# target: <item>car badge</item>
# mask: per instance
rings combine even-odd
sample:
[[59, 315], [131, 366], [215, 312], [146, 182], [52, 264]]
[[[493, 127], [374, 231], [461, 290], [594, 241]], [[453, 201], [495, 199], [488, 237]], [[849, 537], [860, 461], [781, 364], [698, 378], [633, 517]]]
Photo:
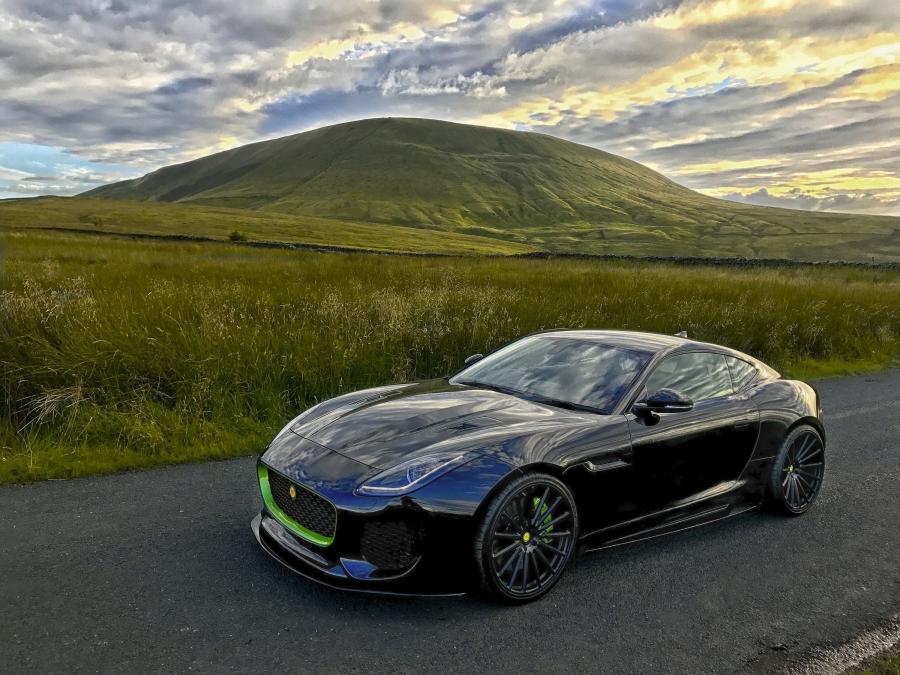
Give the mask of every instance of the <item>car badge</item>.
[[295, 487], [296, 486], [291, 485], [289, 489], [289, 494], [292, 500], [296, 500], [297, 495], [297, 491]]

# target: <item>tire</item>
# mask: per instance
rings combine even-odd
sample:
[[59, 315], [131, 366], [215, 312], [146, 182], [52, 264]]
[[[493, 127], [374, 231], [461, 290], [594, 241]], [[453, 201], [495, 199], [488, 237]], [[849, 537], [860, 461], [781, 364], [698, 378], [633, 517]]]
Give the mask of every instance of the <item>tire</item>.
[[512, 604], [526, 603], [542, 597], [556, 584], [574, 554], [578, 532], [578, 515], [573, 496], [567, 487], [555, 477], [541, 473], [530, 473], [515, 479], [491, 499], [477, 529], [474, 545], [477, 570], [482, 590], [493, 599]]
[[799, 516], [809, 510], [821, 489], [825, 471], [825, 443], [819, 431], [811, 426], [806, 424], [795, 427], [785, 438], [773, 463], [767, 484], [767, 502], [771, 510], [787, 516]]

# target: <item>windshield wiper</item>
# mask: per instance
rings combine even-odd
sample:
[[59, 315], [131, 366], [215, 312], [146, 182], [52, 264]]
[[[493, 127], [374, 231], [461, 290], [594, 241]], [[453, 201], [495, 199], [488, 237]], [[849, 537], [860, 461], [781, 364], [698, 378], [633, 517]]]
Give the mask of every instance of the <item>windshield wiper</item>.
[[524, 397], [528, 394], [517, 390], [499, 385], [472, 380], [459, 380], [458, 383], [467, 386], [486, 389], [520, 397]]
[[472, 380], [460, 380], [458, 384], [491, 390], [522, 398], [547, 405], [571, 410], [594, 413], [595, 414], [607, 414], [606, 410], [574, 402], [556, 399], [493, 384]]
[[556, 407], [578, 411], [588, 412], [596, 414], [607, 414], [606, 410], [583, 404], [536, 395], [525, 395], [536, 402]]

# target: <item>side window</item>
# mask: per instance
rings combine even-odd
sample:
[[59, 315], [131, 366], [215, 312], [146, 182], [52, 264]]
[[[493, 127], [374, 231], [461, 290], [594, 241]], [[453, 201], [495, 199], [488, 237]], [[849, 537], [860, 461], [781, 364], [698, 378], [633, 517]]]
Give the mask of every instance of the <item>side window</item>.
[[740, 391], [755, 380], [759, 374], [756, 367], [739, 358], [729, 357], [725, 357], [730, 371], [735, 391]]
[[724, 355], [704, 352], [690, 352], [669, 357], [664, 360], [653, 370], [645, 384], [647, 393], [651, 394], [663, 388], [672, 389], [688, 396], [695, 402], [717, 397], [731, 395], [733, 391], [732, 382]]

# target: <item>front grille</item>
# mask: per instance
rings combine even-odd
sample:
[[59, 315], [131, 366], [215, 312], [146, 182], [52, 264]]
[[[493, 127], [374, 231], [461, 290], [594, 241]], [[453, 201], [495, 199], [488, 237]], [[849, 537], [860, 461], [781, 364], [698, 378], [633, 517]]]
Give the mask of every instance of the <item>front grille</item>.
[[379, 568], [385, 570], [401, 570], [411, 565], [415, 557], [415, 551], [418, 540], [417, 531], [406, 523], [398, 521], [369, 522], [364, 526], [361, 542], [361, 552], [364, 559]]
[[304, 528], [313, 532], [323, 537], [332, 538], [335, 532], [336, 514], [335, 508], [330, 502], [313, 492], [294, 483], [295, 493], [294, 499], [290, 496], [291, 481], [276, 473], [269, 471], [268, 476], [272, 498], [280, 509]]

